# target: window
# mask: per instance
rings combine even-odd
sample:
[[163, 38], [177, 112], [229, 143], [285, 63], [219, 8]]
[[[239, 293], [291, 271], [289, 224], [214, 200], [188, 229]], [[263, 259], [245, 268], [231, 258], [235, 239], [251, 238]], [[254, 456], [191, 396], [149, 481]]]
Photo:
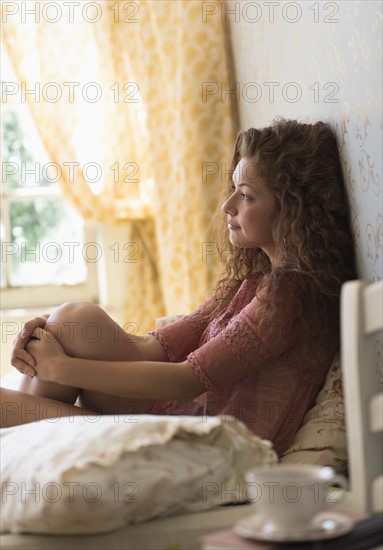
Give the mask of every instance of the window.
[[65, 301], [79, 299], [97, 302], [97, 282], [96, 263], [99, 259], [100, 249], [96, 242], [94, 224], [86, 223], [62, 196], [58, 182], [58, 175], [54, 163], [50, 162], [40, 140], [27, 105], [19, 94], [3, 94], [5, 87], [17, 81], [3, 50], [2, 55], [2, 138], [1, 142], [2, 162], [1, 197], [1, 288], [3, 309], [56, 305]]

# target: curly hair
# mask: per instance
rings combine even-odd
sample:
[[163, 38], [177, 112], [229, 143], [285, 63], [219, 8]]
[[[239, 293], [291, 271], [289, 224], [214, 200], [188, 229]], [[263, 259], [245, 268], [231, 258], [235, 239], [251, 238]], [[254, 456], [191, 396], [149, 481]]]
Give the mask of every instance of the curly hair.
[[221, 214], [222, 220], [218, 248], [223, 267], [223, 272], [214, 290], [214, 297], [207, 315], [211, 321], [230, 301], [244, 279], [257, 276], [261, 279], [256, 293], [259, 298], [262, 290], [267, 289], [267, 299], [260, 299], [261, 322], [273, 322], [278, 314], [278, 303], [288, 297], [295, 298], [302, 335], [311, 317], [331, 313], [336, 319], [339, 314], [339, 302], [341, 285], [347, 280], [356, 278], [355, 248], [350, 224], [349, 205], [343, 178], [336, 137], [329, 125], [320, 121], [312, 124], [276, 117], [271, 126], [261, 129], [252, 128], [239, 134], [236, 141], [230, 170], [222, 195], [223, 202], [232, 194], [232, 177], [235, 167], [242, 158], [254, 162], [277, 203], [277, 212], [272, 229], [274, 244], [280, 245], [285, 254], [282, 266], [273, 267], [267, 254], [259, 247], [234, 247], [229, 240], [226, 217]]

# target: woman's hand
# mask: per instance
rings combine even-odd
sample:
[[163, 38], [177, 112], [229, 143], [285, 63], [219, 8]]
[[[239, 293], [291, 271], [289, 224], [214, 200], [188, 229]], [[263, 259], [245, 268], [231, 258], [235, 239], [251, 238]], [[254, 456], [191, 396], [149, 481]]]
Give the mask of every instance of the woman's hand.
[[57, 382], [56, 372], [60, 367], [60, 365], [67, 356], [62, 346], [53, 334], [37, 326], [33, 331], [30, 339], [26, 347], [27, 352], [34, 358], [34, 372], [40, 381]]
[[13, 345], [13, 349], [11, 357], [11, 365], [15, 367], [20, 373], [25, 374], [31, 377], [36, 374], [34, 369], [35, 363], [33, 356], [26, 350], [26, 347], [31, 338], [32, 333], [36, 327], [44, 328], [46, 324], [49, 314], [48, 314], [34, 318], [26, 323], [18, 335]]

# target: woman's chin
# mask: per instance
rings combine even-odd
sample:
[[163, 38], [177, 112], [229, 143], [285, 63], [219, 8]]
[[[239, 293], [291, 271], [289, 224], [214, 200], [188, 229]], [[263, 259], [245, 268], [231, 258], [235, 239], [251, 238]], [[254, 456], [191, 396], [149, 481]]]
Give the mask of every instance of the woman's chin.
[[239, 242], [239, 240], [234, 237], [231, 235], [230, 234], [229, 239], [230, 242], [233, 246], [242, 248], [243, 245]]
[[259, 243], [254, 242], [250, 242], [243, 239], [236, 238], [234, 234], [229, 236], [230, 243], [234, 246], [238, 248], [259, 248], [261, 247]]

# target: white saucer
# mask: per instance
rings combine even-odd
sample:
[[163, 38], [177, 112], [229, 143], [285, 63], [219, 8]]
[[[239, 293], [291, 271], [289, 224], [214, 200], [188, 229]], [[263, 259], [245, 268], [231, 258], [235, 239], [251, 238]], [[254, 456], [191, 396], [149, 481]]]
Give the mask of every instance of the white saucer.
[[319, 540], [338, 537], [351, 531], [354, 525], [354, 521], [349, 517], [343, 514], [336, 512], [327, 511], [319, 514], [313, 519], [312, 526], [306, 530], [298, 531], [285, 531], [277, 530], [268, 525], [266, 520], [261, 514], [254, 514], [243, 519], [237, 522], [233, 528], [236, 533], [243, 537], [257, 540], [272, 541], [304, 541]]

